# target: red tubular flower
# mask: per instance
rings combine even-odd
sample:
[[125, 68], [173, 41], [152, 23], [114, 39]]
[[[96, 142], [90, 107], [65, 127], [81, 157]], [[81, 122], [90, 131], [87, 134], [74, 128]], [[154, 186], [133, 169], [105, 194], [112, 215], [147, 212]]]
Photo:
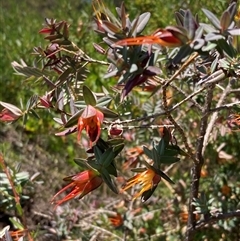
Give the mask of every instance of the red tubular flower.
[[[77, 197], [80, 199], [89, 193], [97, 188], [101, 185], [103, 181], [101, 177], [100, 178], [99, 173], [93, 170], [87, 170], [72, 176], [66, 178], [63, 180], [71, 180], [71, 183], [66, 186], [62, 189], [56, 194], [54, 196], [51, 201], [52, 203], [56, 204], [55, 208], [56, 207], [69, 200]], [[69, 188], [72, 188], [69, 194], [66, 195], [63, 199], [56, 201], [54, 200], [58, 195], [62, 193]]]
[[182, 46], [182, 44], [181, 40], [174, 36], [169, 30], [163, 29], [158, 29], [153, 35], [137, 37], [125, 39], [119, 41], [114, 45], [127, 46], [147, 44], [158, 44], [165, 47], [177, 47]]
[[94, 106], [88, 105], [83, 112], [78, 121], [78, 139], [80, 139], [80, 136], [83, 129], [85, 129], [89, 137], [90, 141], [90, 145], [95, 144], [98, 139], [99, 139], [101, 131], [100, 127], [104, 117], [103, 113], [93, 107]]
[[151, 169], [148, 169], [138, 174], [128, 180], [126, 184], [122, 187], [122, 190], [125, 191], [130, 188], [138, 184], [142, 186], [141, 190], [134, 195], [133, 199], [135, 199], [137, 198], [146, 192], [155, 188], [161, 180], [161, 178], [155, 171]]

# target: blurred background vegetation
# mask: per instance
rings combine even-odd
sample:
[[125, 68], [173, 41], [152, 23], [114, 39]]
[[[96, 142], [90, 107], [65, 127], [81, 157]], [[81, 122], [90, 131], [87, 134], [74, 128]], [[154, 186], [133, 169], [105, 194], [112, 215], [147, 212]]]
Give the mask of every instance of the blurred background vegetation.
[[[1, 2], [0, 66], [0, 100], [20, 106], [27, 101], [32, 94], [41, 92], [41, 86], [29, 83], [24, 83], [24, 78], [15, 74], [11, 66], [11, 62], [15, 61], [19, 62], [21, 59], [29, 65], [34, 62], [33, 47], [45, 44], [42, 36], [38, 32], [41, 28], [45, 18], [54, 18], [58, 20], [65, 20], [71, 25], [70, 30], [71, 40], [91, 56], [97, 59], [103, 58], [93, 48], [92, 43], [101, 41], [98, 35], [90, 30], [92, 26], [93, 13], [91, 1], [87, 0], [37, 0], [33, 1], [29, 0], [10, 0]], [[33, 196], [29, 188], [27, 193], [30, 197], [28, 205], [29, 217], [35, 225], [40, 223], [41, 216], [35, 213], [41, 212], [49, 214], [49, 201], [54, 194], [62, 185], [62, 177], [73, 174], [80, 169], [74, 164], [73, 159], [82, 155], [82, 149], [77, 145], [75, 136], [69, 136], [65, 138], [57, 138], [53, 135], [56, 131], [56, 123], [52, 120], [53, 114], [44, 112], [41, 120], [32, 118], [27, 121], [26, 126], [22, 127], [20, 122], [10, 126], [0, 123], [0, 149], [10, 167], [15, 170], [20, 162], [22, 171], [27, 171], [32, 175], [40, 173]], [[148, 10], [151, 14], [151, 18], [147, 28], [147, 35], [160, 27], [164, 27], [175, 23], [173, 13], [180, 8], [190, 8], [193, 13], [197, 13], [203, 18], [200, 10], [203, 6], [219, 16], [228, 5], [229, 1], [220, 0], [216, 1], [203, 0], [199, 1], [191, 0], [173, 0], [169, 1], [163, 0], [154, 1], [150, 0], [126, 0], [125, 4], [131, 19]], [[167, 230], [166, 235], [162, 240], [181, 240], [182, 230], [171, 234], [171, 230], [178, 225], [177, 221], [166, 229], [159, 219], [160, 214], [165, 216], [166, 224], [172, 217], [172, 213], [177, 211], [185, 218], [184, 213], [181, 207], [169, 208], [170, 204], [168, 200], [172, 195], [171, 188], [163, 187], [160, 194], [166, 207], [160, 206], [153, 198], [152, 205], [141, 205], [142, 212], [147, 214], [134, 219], [133, 238], [143, 238], [140, 240], [149, 240], [149, 235], [160, 233]], [[207, 159], [208, 171], [212, 172], [209, 178], [207, 173], [202, 185], [210, 199], [213, 194], [208, 192], [210, 183], [214, 177], [220, 191], [228, 181], [228, 177], [232, 175], [239, 169], [233, 160], [239, 160], [240, 153], [239, 146], [240, 140], [239, 133], [233, 133], [231, 137], [222, 135], [220, 142], [226, 143], [226, 153], [231, 153], [232, 157], [225, 163], [217, 154], [210, 151], [209, 155], [215, 160]], [[84, 241], [93, 235], [89, 232], [84, 234], [76, 228], [71, 230], [68, 223], [64, 223], [65, 218], [60, 215], [51, 213], [51, 218], [55, 223], [55, 228], [59, 230], [58, 237], [82, 236]], [[236, 220], [229, 224], [223, 222], [219, 229], [228, 230], [217, 233], [214, 229], [203, 230], [199, 235], [199, 241], [212, 235], [213, 239], [206, 240], [231, 240], [225, 237], [220, 237], [224, 232], [227, 237], [233, 229], [237, 232]], [[112, 81], [101, 78], [105, 72], [101, 66], [89, 65], [90, 73], [86, 81], [89, 86], [93, 88], [104, 85], [104, 81]], [[188, 178], [190, 163], [182, 164], [181, 169], [174, 168], [175, 180]], [[120, 0], [106, 0], [104, 4], [113, 9], [121, 4]], [[113, 196], [103, 203], [91, 204], [98, 209], [113, 202]], [[104, 213], [101, 219], [97, 224], [108, 228], [108, 221]], [[179, 185], [177, 191], [184, 192], [185, 184]], [[86, 208], [87, 203], [95, 199], [91, 197], [81, 205]], [[64, 207], [62, 211], [71, 215], [73, 211]], [[221, 205], [221, 192], [217, 192], [219, 199], [217, 205]], [[132, 110], [137, 115], [140, 110], [132, 106]], [[230, 185], [231, 190], [236, 190], [232, 181]], [[114, 230], [115, 234], [120, 234], [122, 230]], [[41, 237], [41, 226], [37, 235]], [[226, 193], [226, 198], [230, 198], [230, 194]], [[76, 200], [75, 208], [80, 204]], [[67, 207], [73, 207], [71, 202]], [[220, 164], [220, 169], [215, 167]], [[240, 189], [239, 182], [236, 186]], [[148, 133], [145, 138], [152, 134]], [[1, 215], [4, 210], [0, 209]], [[196, 116], [192, 116], [193, 121]], [[139, 136], [143, 136], [140, 131]], [[138, 232], [142, 229], [142, 234]], [[156, 238], [151, 240], [160, 240]]]

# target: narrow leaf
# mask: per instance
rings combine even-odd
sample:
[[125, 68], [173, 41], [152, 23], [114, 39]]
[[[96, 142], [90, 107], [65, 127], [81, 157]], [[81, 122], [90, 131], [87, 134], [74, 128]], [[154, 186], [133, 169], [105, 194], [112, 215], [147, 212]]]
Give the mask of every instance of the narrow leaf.
[[83, 85], [83, 97], [85, 101], [86, 105], [88, 105], [95, 106], [97, 102], [96, 99], [96, 98], [93, 92], [85, 85]]
[[208, 10], [203, 8], [202, 10], [207, 17], [209, 19], [213, 26], [219, 30], [221, 29], [220, 21], [218, 19], [213, 13]]
[[107, 108], [99, 106], [96, 106], [96, 110], [97, 109], [103, 113], [104, 115], [104, 117], [109, 118], [117, 118], [118, 116], [118, 114], [114, 112]]

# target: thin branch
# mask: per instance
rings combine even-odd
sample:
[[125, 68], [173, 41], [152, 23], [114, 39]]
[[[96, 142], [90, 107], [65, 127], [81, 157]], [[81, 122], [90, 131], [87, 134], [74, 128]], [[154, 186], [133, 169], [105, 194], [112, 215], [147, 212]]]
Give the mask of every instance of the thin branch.
[[172, 76], [165, 84], [165, 86], [167, 86], [182, 72], [188, 65], [189, 67], [189, 63], [190, 65], [192, 61], [196, 59], [195, 58], [199, 55], [198, 54], [197, 52], [193, 53], [188, 59], [188, 60], [185, 61], [179, 70], [176, 71], [174, 75], [172, 75]]
[[195, 232], [197, 230], [202, 228], [207, 225], [211, 224], [220, 220], [223, 220], [236, 217], [239, 218], [240, 218], [240, 210], [237, 210], [232, 212], [226, 213], [218, 213], [214, 214], [208, 218], [200, 221], [196, 224], [195, 228], [190, 230], [191, 232]]
[[165, 111], [168, 118], [172, 123], [178, 132], [179, 132], [184, 144], [186, 149], [189, 156], [190, 157], [194, 160], [193, 150], [191, 148], [188, 143], [187, 138], [184, 131], [181, 127], [175, 120], [172, 116], [170, 112], [172, 111], [170, 110], [172, 109], [168, 110], [167, 99], [167, 89], [168, 85], [164, 85], [163, 88], [163, 106]]
[[[145, 129], [143, 128], [156, 129], [165, 127], [169, 128], [173, 128], [175, 126], [173, 125], [143, 125], [137, 126], [133, 125], [129, 125], [127, 126], [122, 126], [119, 128], [124, 129], [132, 129], [136, 128], [134, 129], [138, 128], [141, 129], [141, 128]], [[113, 123], [107, 121], [103, 121], [104, 124], [107, 124], [112, 126], [122, 124], [121, 120], [119, 123], [114, 122], [114, 124], [111, 124]], [[103, 128], [101, 128], [105, 130], [109, 128], [107, 127]]]
[[232, 93], [240, 93], [240, 88], [236, 89], [233, 89], [229, 92]]
[[236, 105], [240, 104], [240, 101], [236, 101], [238, 102], [231, 103], [224, 105], [211, 109], [210, 108], [210, 112], [214, 112], [224, 109], [228, 109], [234, 106], [235, 105]]
[[[218, 112], [216, 111], [211, 117], [209, 124], [208, 124], [204, 138], [203, 146], [202, 151], [202, 155], [205, 152], [207, 144], [208, 144], [210, 135], [212, 131], [216, 120], [218, 116]], [[216, 108], [220, 107], [224, 101], [229, 92], [230, 88], [230, 83], [229, 83], [224, 91], [221, 96], [217, 103]]]
[[[188, 96], [188, 94], [180, 88], [173, 83], [168, 84], [175, 90], [182, 94], [186, 99]], [[194, 107], [198, 108], [197, 109], [202, 111], [202, 106], [197, 103], [194, 99], [190, 98], [189, 101], [191, 101]], [[158, 83], [162, 85], [164, 84], [164, 80], [162, 79], [158, 76], [154, 76], [154, 80], [158, 82]]]
[[[159, 112], [154, 114], [142, 117], [129, 120], [119, 121], [119, 120], [110, 123], [108, 124], [125, 124], [135, 122], [139, 122], [141, 121], [150, 119], [159, 117], [160, 116], [165, 115], [173, 111], [183, 104], [187, 101], [191, 99], [193, 97], [202, 92], [206, 89], [210, 87], [208, 86], [204, 86], [201, 88], [189, 95], [181, 101], [179, 102], [171, 108], [166, 111]], [[109, 122], [105, 122], [107, 125], [108, 123]]]
[[193, 200], [198, 197], [200, 177], [201, 171], [204, 161], [202, 150], [203, 149], [204, 135], [205, 137], [208, 122], [209, 110], [211, 107], [212, 100], [213, 96], [213, 93], [215, 85], [212, 85], [208, 87], [208, 88], [205, 105], [202, 113], [202, 117], [200, 121], [200, 125], [199, 134], [197, 141], [196, 148], [196, 152], [195, 156], [197, 161], [194, 164], [191, 171], [192, 181], [191, 179], [190, 195], [188, 207], [188, 224], [187, 222], [188, 231], [187, 229], [185, 240], [188, 241], [192, 240], [193, 236], [193, 232], [191, 230], [195, 228], [196, 222], [196, 215], [194, 214], [195, 208], [195, 206], [191, 204]]

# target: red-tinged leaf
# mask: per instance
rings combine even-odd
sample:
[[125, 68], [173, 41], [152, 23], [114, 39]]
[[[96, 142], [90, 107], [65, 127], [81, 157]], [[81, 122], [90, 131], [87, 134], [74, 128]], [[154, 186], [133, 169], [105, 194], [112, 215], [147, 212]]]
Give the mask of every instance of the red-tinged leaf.
[[53, 29], [46, 27], [42, 29], [38, 32], [41, 34], [49, 34], [53, 31], [51, 30]]
[[105, 55], [106, 54], [106, 50], [104, 49], [99, 45], [95, 43], [93, 43], [94, 48], [101, 54]]
[[222, 31], [225, 31], [229, 26], [231, 22], [230, 14], [227, 10], [225, 11], [224, 11], [221, 17], [220, 22], [221, 27]]
[[12, 112], [14, 115], [19, 116], [23, 115], [23, 112], [17, 107], [16, 106], [9, 103], [4, 102], [0, 101], [0, 105], [1, 105]]

